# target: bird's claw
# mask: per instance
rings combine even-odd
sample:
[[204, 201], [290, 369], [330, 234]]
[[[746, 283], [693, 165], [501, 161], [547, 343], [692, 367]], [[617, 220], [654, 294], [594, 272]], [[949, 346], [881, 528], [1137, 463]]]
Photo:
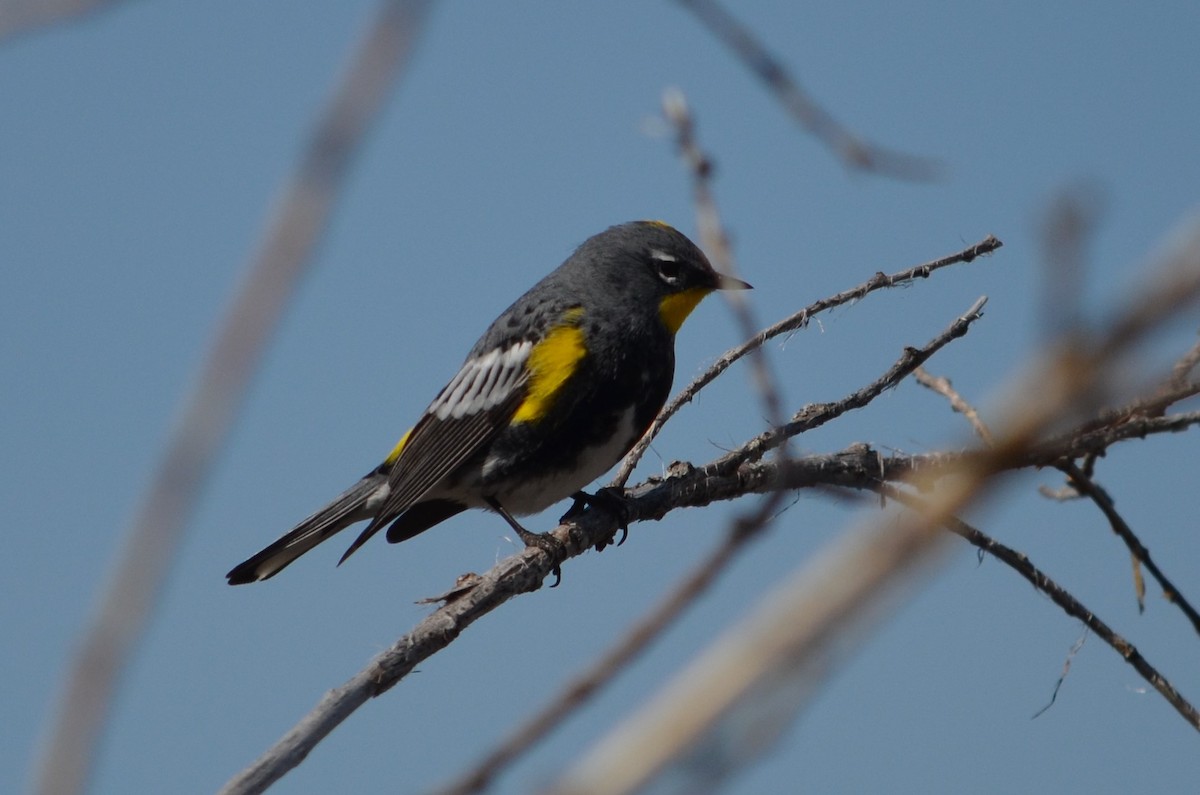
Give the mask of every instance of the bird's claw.
[[[623, 489], [615, 487], [602, 487], [592, 494], [581, 491], [572, 495], [574, 501], [570, 509], [561, 517], [560, 523], [577, 518], [587, 507], [596, 507], [610, 514], [616, 519], [617, 529], [621, 530], [621, 539], [615, 542], [616, 547], [622, 545], [628, 537], [628, 526], [632, 515], [632, 511]], [[599, 542], [595, 546], [596, 551], [601, 551], [612, 542], [616, 535], [614, 530], [613, 536]]]

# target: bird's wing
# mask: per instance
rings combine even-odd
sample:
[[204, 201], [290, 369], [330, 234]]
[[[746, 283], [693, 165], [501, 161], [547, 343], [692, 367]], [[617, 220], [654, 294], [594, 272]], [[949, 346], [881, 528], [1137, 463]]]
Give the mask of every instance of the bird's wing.
[[468, 359], [460, 370], [431, 404], [414, 427], [400, 442], [384, 462], [388, 475], [388, 497], [375, 513], [375, 517], [343, 555], [342, 562], [382, 527], [417, 502], [435, 486], [507, 426], [526, 397], [529, 373], [525, 365], [534, 347], [533, 341], [522, 341]]

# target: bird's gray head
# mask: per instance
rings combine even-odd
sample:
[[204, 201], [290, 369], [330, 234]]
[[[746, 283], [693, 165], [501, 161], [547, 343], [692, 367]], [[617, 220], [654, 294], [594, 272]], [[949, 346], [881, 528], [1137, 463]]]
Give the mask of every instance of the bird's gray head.
[[636, 221], [611, 227], [585, 241], [562, 266], [563, 275], [572, 281], [580, 280], [590, 284], [593, 301], [598, 292], [656, 312], [671, 333], [675, 333], [690, 313], [706, 295], [717, 289], [747, 289], [750, 285], [716, 272], [702, 251], [682, 233], [662, 221]]

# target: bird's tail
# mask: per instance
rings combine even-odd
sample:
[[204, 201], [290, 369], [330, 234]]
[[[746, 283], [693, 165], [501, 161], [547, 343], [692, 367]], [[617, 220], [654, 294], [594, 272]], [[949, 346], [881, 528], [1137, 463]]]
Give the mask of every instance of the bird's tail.
[[269, 579], [296, 559], [349, 525], [373, 517], [373, 507], [367, 504], [378, 490], [387, 483], [387, 474], [377, 470], [362, 479], [322, 509], [302, 521], [284, 536], [232, 569], [227, 575], [230, 586]]

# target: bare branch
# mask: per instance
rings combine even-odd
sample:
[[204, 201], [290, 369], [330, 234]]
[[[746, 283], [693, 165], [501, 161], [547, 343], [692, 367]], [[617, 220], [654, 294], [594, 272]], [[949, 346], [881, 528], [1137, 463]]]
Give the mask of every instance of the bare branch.
[[[1073, 487], [1091, 499], [1104, 514], [1111, 526], [1114, 533], [1120, 537], [1130, 551], [1135, 567], [1135, 577], [1140, 579], [1140, 573], [1137, 568], [1138, 564], [1144, 565], [1161, 587], [1167, 600], [1178, 606], [1192, 624], [1195, 631], [1200, 634], [1200, 615], [1182, 593], [1166, 576], [1152, 559], [1149, 551], [1116, 509], [1114, 502], [1108, 493], [1073, 463], [1066, 462], [1059, 465], [1059, 469], [1068, 475]], [[1144, 611], [1144, 584], [1138, 590], [1139, 610]]]
[[[1160, 693], [1193, 728], [1200, 730], [1200, 714], [1140, 653], [1130, 642], [1115, 632], [1089, 609], [1037, 567], [1023, 554], [995, 540], [971, 525], [953, 517], [943, 522], [944, 526], [976, 547], [1006, 564], [1041, 592], [1045, 594], [1069, 615], [1079, 620], [1119, 654], [1153, 687]], [[923, 501], [903, 490], [888, 486], [880, 486], [888, 498], [923, 511]]]
[[790, 422], [779, 428], [765, 432], [722, 459], [726, 467], [757, 459], [776, 447], [785, 439], [816, 428], [851, 410], [863, 407], [884, 391], [895, 386], [949, 342], [966, 334], [972, 323], [980, 318], [987, 299], [983, 295], [961, 316], [921, 348], [908, 347], [892, 367], [872, 383], [833, 403], [810, 404], [795, 414]]
[[867, 281], [855, 287], [817, 301], [763, 330], [740, 345], [726, 352], [707, 370], [695, 379], [669, 402], [643, 437], [626, 457], [611, 484], [615, 486], [623, 485], [650, 444], [668, 420], [705, 387], [737, 361], [771, 339], [807, 326], [811, 318], [827, 310], [857, 301], [876, 290], [908, 285], [921, 278], [927, 278], [940, 269], [960, 263], [970, 263], [980, 256], [989, 255], [1003, 245], [1001, 241], [990, 235], [979, 242], [954, 254], [888, 275], [880, 272]]
[[[1101, 509], [1116, 534], [1125, 542], [1131, 554], [1136, 592], [1139, 610], [1145, 612], [1144, 583], [1141, 573], [1141, 565], [1145, 566], [1160, 584], [1167, 599], [1178, 605], [1192, 623], [1195, 630], [1200, 634], [1200, 616], [1190, 603], [1150, 558], [1149, 552], [1117, 510], [1111, 496], [1092, 479], [1090, 468], [1096, 457], [1088, 456], [1087, 471], [1069, 460], [1058, 463], [1057, 468], [1069, 477], [1069, 487], [1061, 492], [1041, 492], [1055, 499], [1067, 499], [1073, 496], [1086, 495]], [[991, 435], [973, 407], [954, 390], [947, 378], [935, 378], [919, 368], [914, 374], [917, 381], [946, 397], [954, 409], [965, 415], [985, 444], [991, 445]], [[1159, 391], [1159, 398], [1170, 398], [1192, 387], [1179, 379], [1181, 364], [1177, 364], [1165, 388]], [[1180, 361], [1186, 362], [1191, 352]]]
[[914, 379], [920, 384], [947, 398], [953, 410], [964, 415], [982, 441], [989, 447], [993, 445], [993, 437], [986, 425], [979, 416], [977, 410], [960, 395], [953, 387], [951, 382], [946, 377], [936, 377], [930, 374], [921, 367], [917, 367], [913, 373]]
[[[537, 589], [556, 564], [544, 550], [532, 546], [448, 594], [449, 601], [367, 665], [363, 672], [328, 694], [301, 722], [221, 791], [226, 795], [260, 792], [299, 763], [332, 730], [369, 699], [390, 689], [424, 660], [446, 646], [478, 618], [520, 593]], [[841, 461], [807, 456], [803, 463], [779, 459], [757, 471], [719, 473], [712, 464], [699, 469], [680, 463], [665, 481], [656, 479], [628, 490], [626, 507], [628, 523], [661, 518], [677, 507], [705, 505], [750, 494], [781, 494], [781, 470], [793, 476], [804, 467], [812, 480], [806, 485], [828, 484], [859, 487], [881, 476], [873, 453], [866, 464], [858, 449]], [[493, 776], [530, 744], [553, 728], [583, 697], [598, 688], [655, 638], [732, 559], [734, 552], [753, 536], [760, 525], [740, 521], [710, 558], [698, 568], [629, 637], [605, 656], [606, 661], [580, 677], [567, 691], [486, 758], [473, 772], [449, 786], [468, 792]], [[589, 510], [552, 531], [570, 559], [613, 537], [617, 529], [616, 518], [605, 511]], [[960, 337], [979, 315], [982, 299], [924, 349], [907, 349], [900, 360], [911, 368], [956, 337]], [[865, 390], [878, 394], [904, 377], [895, 367]], [[812, 412], [811, 427], [850, 409], [831, 403], [826, 412]], [[904, 462], [897, 462], [892, 472], [912, 473]], [[869, 401], [859, 391], [850, 401], [862, 405]]]
[[1035, 719], [1039, 717], [1051, 708], [1056, 701], [1057, 696], [1069, 673], [1074, 658], [1082, 648], [1088, 635], [1088, 631], [1086, 626], [1084, 632], [1068, 651], [1066, 658], [1064, 660], [1062, 671], [1053, 688], [1049, 702], [1032, 716], [1031, 719]]
[[[657, 606], [595, 664], [569, 684], [560, 694], [469, 771], [439, 792], [444, 795], [479, 792], [505, 767], [564, 720], [569, 714], [588, 700], [652, 643], [732, 562], [736, 553], [749, 541], [756, 537], [764, 522], [756, 516], [736, 523], [723, 542], [702, 562]], [[959, 324], [971, 322], [979, 317], [984, 300], [980, 299], [965, 316], [956, 320], [934, 343], [930, 353], [965, 332], [956, 330]], [[865, 389], [877, 395], [896, 382], [897, 376], [885, 375]], [[788, 491], [777, 488], [759, 489], [775, 498], [762, 504], [772, 510]], [[679, 474], [686, 475], [696, 471], [687, 465], [678, 465]], [[823, 416], [830, 419], [848, 409], [832, 409]], [[788, 461], [776, 460], [774, 466], [789, 469]], [[912, 349], [907, 349], [902, 361], [910, 361]], [[831, 470], [821, 467], [826, 474]]]
[[[1003, 470], [1031, 465], [1053, 448], [1042, 440], [1048, 427], [1062, 425], [1065, 418], [1079, 415], [1084, 397], [1105, 394], [1108, 386], [1104, 381], [1117, 359], [1145, 334], [1188, 305], [1200, 286], [1200, 225], [1189, 248], [1170, 262], [1178, 268], [1132, 302], [1127, 312], [1114, 318], [1104, 335], [1053, 346], [1015, 394], [1025, 397], [1003, 417], [993, 449], [955, 454], [884, 458], [863, 447], [835, 456], [773, 461], [762, 460], [764, 440], [761, 436], [699, 469], [679, 464], [667, 480], [654, 479], [627, 492], [628, 522], [660, 518], [674, 509], [761, 492], [823, 484], [876, 489], [881, 481], [905, 475], [940, 495], [935, 514], [921, 521], [940, 525], [954, 516]], [[375, 660], [365, 670], [326, 698], [278, 744], [228, 786], [225, 792], [255, 792], [300, 762], [326, 734], [366, 700], [391, 688], [423, 659], [448, 644], [472, 622], [516, 594], [536, 589], [557, 563], [545, 550], [532, 546], [483, 575], [476, 584], [456, 589], [451, 600]], [[617, 519], [604, 510], [589, 510], [552, 531], [568, 557], [574, 557], [615, 534]], [[1182, 429], [1200, 420], [1183, 415], [1165, 418], [1134, 417], [1118, 426], [1103, 426], [1089, 433], [1108, 435], [1094, 444], [1125, 437], [1133, 424], [1144, 432]], [[888, 540], [898, 554], [890, 563], [924, 560], [932, 542], [920, 525], [912, 524], [910, 534]], [[808, 423], [835, 416], [871, 397], [857, 393], [822, 410], [800, 413], [787, 430], [799, 433]], [[875, 395], [929, 358], [920, 349], [908, 349], [898, 365], [876, 383]], [[845, 607], [855, 612], [867, 594], [894, 580], [893, 568], [868, 579]], [[982, 305], [978, 303], [944, 335], [946, 341], [964, 333]], [[1080, 439], [1052, 440], [1060, 445], [1050, 464], [1070, 453]]]
[[[257, 793], [303, 760], [327, 734], [367, 700], [390, 689], [420, 663], [450, 643], [475, 620], [520, 593], [536, 590], [555, 565], [545, 551], [532, 547], [500, 562], [497, 566], [449, 595], [451, 599], [388, 649], [372, 660], [361, 673], [329, 694], [277, 744], [221, 791], [225, 793]], [[776, 461], [754, 460], [730, 467], [725, 456], [701, 467], [676, 464], [666, 479], [652, 479], [628, 490], [630, 523], [658, 519], [680, 507], [700, 507], [754, 493], [816, 487], [835, 487], [877, 491], [883, 482], [948, 471], [976, 453], [883, 456], [864, 445], [856, 445], [840, 453], [813, 455], [792, 459], [782, 466]], [[568, 558], [579, 555], [616, 533], [616, 519], [604, 511], [586, 511], [573, 521], [555, 528], [554, 535], [566, 546]], [[1193, 415], [1143, 420], [1148, 424], [1126, 438], [1142, 438], [1146, 433], [1176, 431], [1181, 420], [1186, 419], [1183, 428], [1200, 424], [1200, 411]], [[1012, 460], [1015, 467], [1037, 466], [1038, 452], [1032, 451], [1025, 457]]]

